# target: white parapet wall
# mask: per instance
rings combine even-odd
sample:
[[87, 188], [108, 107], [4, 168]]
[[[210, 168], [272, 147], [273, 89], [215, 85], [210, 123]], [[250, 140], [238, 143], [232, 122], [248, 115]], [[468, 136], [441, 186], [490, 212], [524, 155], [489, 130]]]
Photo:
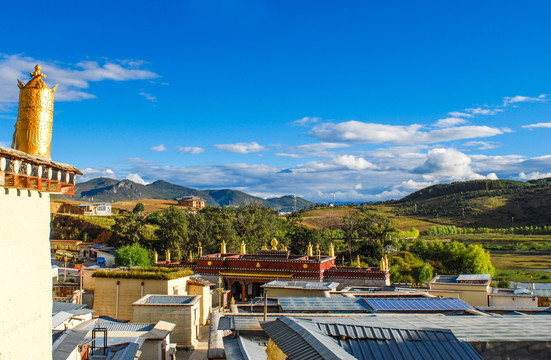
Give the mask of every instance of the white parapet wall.
[[49, 239], [50, 229], [50, 194], [33, 190], [6, 188], [0, 186], [0, 264], [2, 264], [2, 275], [0, 295], [0, 359], [46, 359], [52, 356], [51, 334], [52, 328], [51, 314], [52, 310], [52, 274]]

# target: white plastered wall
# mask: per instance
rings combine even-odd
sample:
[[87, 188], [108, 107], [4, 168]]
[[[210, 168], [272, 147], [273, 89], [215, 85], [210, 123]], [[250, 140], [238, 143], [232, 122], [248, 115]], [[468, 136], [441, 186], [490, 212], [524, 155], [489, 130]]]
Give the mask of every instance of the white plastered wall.
[[46, 359], [52, 356], [51, 334], [52, 288], [51, 267], [49, 237], [50, 233], [50, 194], [35, 191], [0, 188], [0, 261], [2, 272], [0, 279], [0, 359]]

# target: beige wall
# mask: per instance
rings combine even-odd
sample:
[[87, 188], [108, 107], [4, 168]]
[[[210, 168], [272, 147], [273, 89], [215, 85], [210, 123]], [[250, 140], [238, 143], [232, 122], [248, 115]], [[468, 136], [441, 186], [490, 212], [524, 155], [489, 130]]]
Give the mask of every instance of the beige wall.
[[161, 320], [168, 321], [177, 325], [171, 333], [171, 340], [181, 346], [195, 347], [199, 341], [197, 340], [198, 334], [197, 329], [199, 325], [199, 320], [200, 310], [199, 301], [192, 305], [166, 305], [154, 304], [142, 305], [138, 304], [134, 305], [134, 310], [132, 322], [137, 323], [155, 323]]
[[200, 325], [206, 325], [212, 310], [212, 295], [210, 291], [210, 287], [201, 285], [188, 284], [188, 295], [201, 295], [200, 306]]
[[52, 350], [51, 340], [52, 286], [50, 248], [50, 194], [34, 191], [0, 188], [0, 263], [2, 267], [2, 290], [0, 294], [0, 359], [42, 359], [51, 358]]
[[[102, 278], [95, 278], [94, 303], [93, 307], [96, 311], [95, 315], [101, 315], [108, 316], [124, 320], [133, 320], [133, 310], [132, 303], [148, 294], [177, 295], [187, 295], [187, 290], [186, 288], [189, 277], [184, 277], [172, 280], [132, 279]], [[119, 299], [118, 318], [116, 309], [117, 297], [117, 281], [120, 281], [119, 290]], [[141, 283], [144, 282], [143, 295], [141, 291]], [[167, 321], [172, 321], [168, 318]]]
[[[459, 297], [460, 299], [473, 306], [488, 306], [489, 285], [468, 284], [454, 283], [430, 283], [430, 288], [429, 292], [431, 295], [449, 298], [455, 298]], [[456, 295], [458, 291], [459, 295]]]
[[518, 295], [510, 294], [512, 295], [490, 295], [489, 300], [490, 303], [489, 306], [504, 307], [512, 307], [523, 308], [538, 307], [538, 302], [536, 296]]

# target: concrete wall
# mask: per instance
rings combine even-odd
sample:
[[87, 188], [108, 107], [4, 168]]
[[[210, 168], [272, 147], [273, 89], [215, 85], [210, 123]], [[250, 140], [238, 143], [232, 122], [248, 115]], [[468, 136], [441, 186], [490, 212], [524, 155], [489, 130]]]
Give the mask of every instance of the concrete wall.
[[[176, 295], [187, 295], [187, 281], [190, 277], [184, 277], [172, 280], [132, 279], [102, 278], [95, 278], [94, 305], [95, 315], [101, 315], [108, 316], [124, 320], [133, 320], [133, 310], [132, 303], [144, 296], [148, 294]], [[119, 290], [119, 299], [118, 318], [116, 309], [117, 295], [117, 282], [120, 281]], [[144, 285], [143, 294], [141, 285], [143, 281]], [[168, 318], [167, 321], [172, 321]]]
[[429, 293], [434, 296], [451, 297], [455, 298], [458, 296], [453, 293], [459, 291], [459, 298], [472, 306], [488, 306], [489, 285], [479, 284], [446, 283], [438, 283], [430, 283], [430, 288]]
[[512, 307], [523, 308], [538, 307], [538, 302], [536, 296], [524, 295], [516, 295], [512, 294], [510, 295], [490, 295], [489, 300], [489, 306], [504, 307]]
[[188, 284], [188, 295], [201, 295], [200, 306], [200, 325], [206, 325], [212, 310], [212, 297], [209, 286], [196, 285], [192, 284]]
[[155, 323], [161, 320], [168, 321], [177, 325], [171, 333], [171, 341], [175, 342], [180, 346], [196, 347], [197, 343], [200, 309], [200, 302], [196, 301], [193, 305], [173, 305], [151, 304], [135, 304], [132, 322], [137, 323]]
[[51, 338], [52, 288], [52, 277], [49, 236], [50, 232], [50, 194], [34, 191], [0, 188], [0, 264], [2, 264], [2, 289], [0, 296], [1, 315], [0, 320], [0, 359], [40, 359], [51, 358], [52, 351]]

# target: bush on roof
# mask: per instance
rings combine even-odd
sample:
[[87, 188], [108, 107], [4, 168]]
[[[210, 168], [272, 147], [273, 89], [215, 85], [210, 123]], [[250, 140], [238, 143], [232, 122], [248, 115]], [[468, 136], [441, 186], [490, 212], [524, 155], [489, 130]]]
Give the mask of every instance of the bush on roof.
[[152, 267], [154, 268], [139, 268], [110, 270], [98, 270], [93, 272], [92, 277], [103, 278], [149, 279], [162, 280], [170, 280], [192, 275], [193, 271], [189, 268], [180, 268], [176, 269], [170, 268]]

